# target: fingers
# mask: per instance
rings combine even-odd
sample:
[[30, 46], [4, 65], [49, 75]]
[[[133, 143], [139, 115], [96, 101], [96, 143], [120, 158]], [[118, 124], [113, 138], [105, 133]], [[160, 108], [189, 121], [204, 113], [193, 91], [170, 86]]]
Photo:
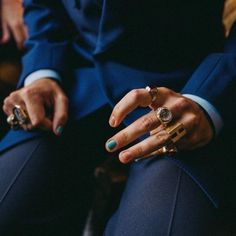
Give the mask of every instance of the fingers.
[[155, 112], [152, 111], [146, 115], [143, 116], [127, 127], [119, 132], [114, 136], [106, 143], [106, 147], [108, 151], [114, 151], [125, 146], [129, 144], [133, 141], [137, 139], [137, 138], [154, 129], [158, 126], [160, 125], [160, 123], [156, 116]]
[[52, 128], [52, 121], [50, 120], [46, 117], [44, 103], [43, 98], [42, 98], [35, 94], [33, 95], [34, 94], [29, 95], [26, 91], [23, 96], [23, 97], [28, 114], [31, 122], [32, 128], [39, 128], [43, 127], [48, 130], [51, 130]]
[[67, 97], [60, 93], [60, 94], [55, 97], [54, 111], [53, 124], [53, 130], [56, 135], [61, 135], [61, 134], [63, 131], [65, 125], [68, 119], [68, 101]]
[[[191, 150], [205, 145], [213, 138], [213, 131], [208, 119], [200, 106], [193, 101], [167, 88], [158, 88], [158, 95], [152, 104], [149, 93], [144, 89], [140, 89], [134, 90], [127, 94], [114, 108], [109, 121], [111, 126], [115, 127], [131, 112], [139, 106], [150, 106], [150, 103], [156, 107], [165, 107], [171, 111], [173, 118], [168, 124], [161, 124], [160, 120], [161, 118], [157, 115], [156, 111], [152, 111], [138, 119], [124, 129], [119, 132], [107, 141], [106, 148], [109, 152], [114, 152], [131, 144], [131, 147], [123, 151], [119, 154], [120, 162], [127, 163], [137, 158], [150, 156], [150, 154], [159, 150], [164, 146], [172, 144], [177, 145], [177, 150]], [[134, 145], [132, 143], [140, 138], [146, 133], [150, 133], [150, 136], [142, 141]], [[157, 153], [162, 153], [162, 150]]]
[[127, 115], [138, 107], [146, 107], [152, 104], [153, 109], [154, 107], [156, 108], [166, 103], [166, 104], [170, 103], [168, 101], [169, 95], [173, 93], [172, 90], [163, 87], [159, 87], [161, 88], [158, 88], [157, 99], [155, 99], [155, 102], [152, 102], [149, 92], [145, 89], [135, 89], [130, 92], [121, 99], [114, 108], [110, 117], [109, 122], [110, 126], [115, 127], [119, 125], [124, 119]]
[[0, 42], [1, 43], [3, 44], [9, 42], [10, 38], [10, 30], [7, 25], [7, 24], [3, 22], [2, 25], [2, 36]]
[[25, 104], [21, 97], [20, 97], [19, 93], [15, 92], [12, 92], [4, 101], [3, 106], [3, 110], [5, 113], [5, 114], [9, 116], [11, 113], [12, 115], [12, 110], [14, 106], [14, 105], [18, 105], [22, 107], [23, 108], [25, 108]]
[[225, 36], [227, 37], [229, 34], [231, 28], [236, 19], [236, 1], [232, 0], [227, 0], [226, 2], [225, 0], [225, 4], [224, 8], [222, 21], [225, 28]]
[[25, 26], [22, 21], [22, 23], [20, 24], [18, 24], [13, 27], [15, 28], [12, 28], [12, 33], [13, 35], [18, 49], [21, 50], [24, 48], [24, 43], [27, 37], [27, 31]]
[[11, 31], [16, 43], [18, 49], [21, 50], [24, 48], [24, 43], [27, 38], [27, 31], [26, 26], [22, 23], [23, 24], [19, 24], [12, 26], [8, 26], [7, 24], [3, 23], [2, 28], [2, 37], [0, 41], [0, 43], [4, 43], [2, 44], [9, 42], [11, 37]]
[[113, 127], [114, 127], [118, 126], [127, 115], [135, 109], [140, 106], [141, 107], [146, 107], [151, 103], [151, 99], [146, 89], [135, 89], [131, 91], [130, 91], [114, 108], [109, 120], [109, 124]]
[[[124, 129], [108, 140], [106, 144], [106, 149], [109, 151], [115, 151], [131, 143], [135, 140], [139, 138], [143, 135], [156, 129], [164, 129], [160, 121], [157, 117], [156, 111], [151, 111], [151, 112], [143, 116]], [[139, 90], [134, 90], [127, 94], [115, 107], [113, 111], [110, 120], [110, 124], [113, 117], [115, 120], [115, 127], [123, 120], [126, 115], [138, 106], [148, 106], [151, 101], [150, 94], [144, 89], [137, 89]], [[165, 98], [166, 94], [170, 94], [171, 93], [168, 89], [164, 88], [160, 88], [160, 94], [158, 98], [161, 103], [166, 102], [165, 104], [172, 113], [173, 117], [175, 120], [179, 119], [181, 112], [185, 110], [188, 105], [180, 95], [176, 94], [175, 99], [171, 99]]]
[[12, 110], [15, 105], [19, 105], [23, 109], [27, 111], [29, 117], [30, 123], [25, 124], [21, 127], [27, 130], [38, 128], [45, 130], [51, 130], [57, 135], [61, 134], [66, 123], [68, 118], [68, 100], [62, 90], [56, 82], [48, 78], [44, 78], [36, 81], [29, 85], [23, 88], [12, 93], [5, 99], [3, 107], [4, 112], [8, 115], [12, 114]]
[[[107, 142], [106, 147], [108, 151], [114, 151], [125, 146], [129, 144], [143, 135], [149, 132], [151, 132], [151, 134], [154, 134], [160, 131], [163, 127], [160, 121], [157, 117], [156, 111], [151, 111], [151, 112], [143, 116], [124, 129], [119, 132], [114, 136]], [[185, 99], [181, 97], [177, 97], [174, 101], [174, 103], [171, 103], [167, 102], [168, 108], [171, 112], [172, 113], [174, 122], [180, 121], [181, 123], [181, 114], [187, 110], [189, 105], [187, 100], [186, 102]], [[120, 108], [119, 112], [127, 111], [125, 106], [129, 108], [131, 107], [129, 103], [124, 103], [122, 108]], [[118, 111], [116, 114], [118, 115]]]
[[135, 145], [134, 145], [128, 149], [125, 150], [120, 153], [119, 156], [120, 161], [125, 164], [136, 159], [141, 157], [145, 157], [146, 155], [151, 153], [154, 151], [155, 151], [163, 146], [168, 142], [169, 138], [168, 134], [163, 130], [156, 134], [151, 136]]
[[234, 12], [236, 8], [236, 4], [235, 0], [226, 0], [224, 5], [223, 18], [223, 19], [233, 12], [233, 10]]

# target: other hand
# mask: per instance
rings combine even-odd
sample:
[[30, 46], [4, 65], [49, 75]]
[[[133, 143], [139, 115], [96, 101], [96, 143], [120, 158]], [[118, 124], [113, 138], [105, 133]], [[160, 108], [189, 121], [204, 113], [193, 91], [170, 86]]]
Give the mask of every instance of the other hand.
[[44, 78], [36, 81], [22, 88], [11, 93], [4, 101], [3, 110], [8, 116], [12, 114], [12, 110], [16, 104], [18, 105], [28, 112], [30, 122], [21, 126], [26, 130], [31, 130], [37, 128], [52, 130], [56, 135], [60, 135], [67, 121], [68, 117], [68, 100], [66, 96], [56, 81], [48, 78]]
[[23, 12], [22, 1], [20, 0], [2, 0], [1, 3], [1, 18], [2, 36], [0, 40], [0, 43], [7, 43], [11, 38], [13, 36], [17, 46], [19, 50], [23, 49], [23, 44], [27, 37], [27, 29], [24, 23], [23, 18]]

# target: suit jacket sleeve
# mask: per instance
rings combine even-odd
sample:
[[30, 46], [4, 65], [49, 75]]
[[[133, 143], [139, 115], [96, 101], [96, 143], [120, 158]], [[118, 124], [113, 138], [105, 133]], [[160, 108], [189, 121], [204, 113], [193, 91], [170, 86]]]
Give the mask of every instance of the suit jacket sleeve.
[[61, 75], [66, 72], [67, 67], [68, 59], [68, 50], [70, 43], [70, 41], [73, 37], [74, 32], [74, 27], [67, 14], [60, 0], [55, 1], [41, 0], [24, 0], [24, 7], [25, 11], [24, 13], [24, 17], [29, 33], [29, 37], [25, 44], [27, 51], [22, 60], [23, 69], [20, 80], [17, 87], [23, 86], [25, 77], [26, 77], [31, 73], [38, 70], [43, 69], [49, 69], [53, 70], [57, 72]]
[[211, 103], [218, 111], [222, 117], [225, 122], [235, 114], [236, 106], [236, 23], [231, 31], [231, 33], [225, 44], [225, 50], [221, 53], [217, 53], [209, 55], [200, 65], [195, 71], [192, 76], [183, 89], [180, 93], [187, 94], [191, 94], [196, 95], [203, 98]]

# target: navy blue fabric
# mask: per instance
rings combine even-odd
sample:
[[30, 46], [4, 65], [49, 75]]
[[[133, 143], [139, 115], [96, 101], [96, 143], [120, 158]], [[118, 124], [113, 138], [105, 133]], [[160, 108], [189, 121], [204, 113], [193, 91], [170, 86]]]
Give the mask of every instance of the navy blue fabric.
[[[105, 104], [114, 105], [125, 93], [134, 88], [146, 87], [146, 85], [165, 86], [180, 92], [200, 96], [208, 100], [216, 107], [224, 119], [225, 126], [220, 135], [207, 147], [194, 152], [176, 156], [176, 162], [204, 191], [215, 206], [220, 206], [220, 193], [224, 192], [224, 176], [230, 173], [229, 168], [234, 166], [233, 158], [235, 154], [232, 148], [234, 144], [230, 139], [235, 132], [232, 128], [234, 124], [236, 98], [235, 83], [236, 78], [235, 27], [228, 40], [224, 40], [223, 30], [221, 19], [223, 8], [223, 1], [219, 0], [181, 1], [174, 0], [170, 2], [155, 0], [145, 1], [123, 0], [119, 1], [109, 0], [63, 0], [59, 1], [37, 0], [25, 0], [25, 21], [29, 28], [29, 38], [26, 43], [27, 51], [23, 59], [23, 71], [18, 86], [23, 86], [25, 77], [32, 72], [39, 69], [53, 69], [60, 73], [62, 80], [61, 84], [71, 100], [70, 119], [78, 121], [92, 113]], [[36, 132], [29, 133], [21, 131], [16, 132], [10, 131], [0, 144], [1, 153], [19, 143], [41, 135]], [[126, 119], [125, 124], [128, 124], [147, 111], [146, 109], [139, 109]], [[109, 116], [102, 118], [107, 120]]]
[[155, 157], [144, 161], [133, 164], [130, 170], [129, 178], [118, 209], [109, 222], [104, 235], [109, 236], [141, 236], [146, 235], [150, 236], [165, 235], [185, 236], [194, 235], [200, 235], [204, 236], [211, 235], [215, 235], [217, 228], [215, 224], [217, 223], [216, 210], [208, 199], [190, 177], [185, 173], [171, 161], [166, 159], [160, 159]]
[[[94, 182], [94, 168], [106, 158], [103, 142], [111, 134], [106, 123], [101, 117], [110, 113], [110, 109], [103, 109], [94, 116], [88, 117], [78, 123], [74, 123], [67, 126], [61, 139], [49, 133], [43, 133], [31, 140], [26, 140], [3, 152], [0, 157], [0, 235], [7, 236], [15, 236], [22, 235], [26, 236], [77, 235], [81, 235], [92, 199]], [[91, 132], [96, 137], [100, 137], [101, 141], [95, 138], [91, 140]]]
[[[89, 205], [89, 201], [91, 194], [86, 190], [86, 186], [92, 186], [89, 179], [83, 179], [84, 172], [80, 168], [80, 163], [83, 163], [82, 158], [77, 154], [73, 159], [71, 154], [73, 147], [68, 148], [64, 141], [62, 146], [59, 141], [52, 137], [45, 137], [41, 138], [37, 138], [18, 145], [1, 155], [0, 162], [1, 175], [0, 188], [0, 234], [5, 236], [22, 235], [76, 235], [81, 231]], [[84, 188], [83, 194], [79, 189]], [[82, 149], [81, 155], [84, 155]]]
[[[229, 90], [235, 91], [236, 60], [234, 51], [229, 49], [235, 47], [231, 40], [227, 41], [224, 49], [224, 39], [221, 18], [223, 7], [223, 1], [177, 1], [173, 1], [171, 4], [153, 0], [137, 4], [132, 1], [116, 1], [106, 0], [102, 1], [94, 0], [81, 1], [69, 0], [55, 1], [37, 0], [25, 0], [24, 4], [25, 8], [25, 20], [29, 28], [30, 37], [26, 43], [28, 51], [23, 59], [23, 72], [19, 83], [22, 87], [25, 77], [30, 73], [38, 69], [54, 69], [62, 75], [62, 86], [68, 88], [68, 94], [80, 103], [73, 103], [73, 110], [80, 110], [75, 118], [79, 119], [83, 116], [92, 112], [105, 103], [109, 102], [113, 104], [131, 89], [148, 85], [165, 86], [184, 93], [188, 93], [203, 97], [213, 104], [224, 118], [229, 116], [223, 105], [232, 99], [227, 96]], [[96, 91], [95, 100], [90, 95], [91, 105], [85, 106], [88, 100], [84, 91], [86, 87]], [[91, 71], [89, 76], [82, 71], [86, 69]], [[99, 94], [98, 86], [103, 90]], [[230, 37], [235, 38], [235, 32]], [[17, 136], [13, 139], [18, 142]]]

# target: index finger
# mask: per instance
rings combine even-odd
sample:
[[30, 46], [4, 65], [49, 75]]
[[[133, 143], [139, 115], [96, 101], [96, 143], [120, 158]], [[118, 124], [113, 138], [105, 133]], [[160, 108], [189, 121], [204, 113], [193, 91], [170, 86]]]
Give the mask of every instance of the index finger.
[[127, 115], [138, 107], [147, 107], [151, 102], [151, 98], [147, 90], [145, 89], [134, 89], [124, 96], [116, 105], [113, 110], [109, 120], [109, 124], [113, 127], [114, 127], [118, 126]]
[[25, 25], [21, 24], [22, 25], [18, 25], [14, 28], [12, 28], [12, 33], [14, 36], [14, 38], [16, 42], [17, 46], [19, 50], [23, 49], [24, 41], [26, 40], [27, 36]]
[[158, 90], [157, 97], [154, 102], [153, 100], [152, 102], [152, 98], [149, 93], [146, 89], [135, 89], [131, 91], [127, 94], [120, 100], [114, 108], [111, 115], [109, 120], [109, 124], [113, 127], [115, 127], [119, 125], [127, 115], [138, 107], [146, 107], [151, 106], [154, 110], [156, 109], [167, 101], [169, 96], [173, 91], [167, 88], [162, 87], [158, 87]]

